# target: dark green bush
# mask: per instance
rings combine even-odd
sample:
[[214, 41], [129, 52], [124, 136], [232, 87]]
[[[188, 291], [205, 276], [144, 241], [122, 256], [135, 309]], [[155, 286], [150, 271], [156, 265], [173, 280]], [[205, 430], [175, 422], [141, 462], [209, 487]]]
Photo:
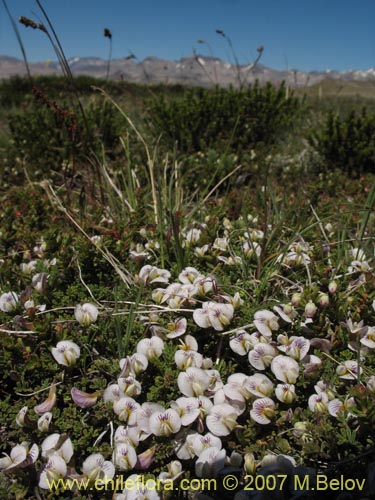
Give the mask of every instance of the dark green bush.
[[324, 172], [337, 168], [344, 171], [355, 178], [364, 172], [374, 172], [375, 168], [375, 114], [367, 114], [365, 107], [360, 115], [352, 111], [345, 117], [341, 119], [337, 113], [330, 111], [322, 128], [310, 134], [309, 141], [315, 150], [320, 155], [322, 162], [319, 168]]
[[35, 175], [38, 172], [44, 174], [51, 171], [61, 171], [64, 165], [86, 161], [89, 151], [101, 156], [103, 146], [106, 154], [112, 154], [119, 143], [121, 125], [119, 115], [111, 104], [100, 99], [94, 100], [85, 107], [85, 118], [78, 110], [75, 114], [67, 102], [57, 103], [46, 98], [42, 97], [35, 102], [30, 102], [21, 109], [9, 114], [9, 126], [11, 142], [10, 156], [21, 158]]
[[256, 83], [252, 86], [239, 90], [233, 88], [225, 89], [216, 87], [215, 89], [187, 89], [182, 97], [168, 100], [162, 96], [150, 103], [149, 107], [151, 128], [156, 137], [161, 136], [161, 140], [167, 148], [172, 149], [176, 148], [182, 152], [188, 153], [213, 149], [223, 152], [235, 152], [239, 154], [261, 145], [269, 145], [275, 143], [282, 133], [291, 129], [303, 108], [303, 101], [293, 96], [288, 96], [284, 83], [278, 89], [268, 82], [264, 87]]

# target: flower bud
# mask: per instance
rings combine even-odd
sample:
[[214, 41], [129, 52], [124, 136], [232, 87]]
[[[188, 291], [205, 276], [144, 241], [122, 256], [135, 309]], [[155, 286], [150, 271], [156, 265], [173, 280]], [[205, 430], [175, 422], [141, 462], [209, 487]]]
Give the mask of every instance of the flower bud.
[[257, 468], [257, 465], [253, 454], [251, 453], [247, 453], [246, 455], [245, 453], [244, 467], [246, 474], [252, 475], [256, 475], [255, 474]]
[[305, 314], [306, 318], [313, 318], [315, 315], [317, 311], [317, 308], [315, 304], [310, 300], [306, 305], [305, 308]]
[[328, 288], [330, 294], [332, 294], [336, 293], [338, 286], [337, 282], [335, 281], [333, 281], [329, 283]]
[[297, 292], [292, 295], [291, 302], [294, 307], [297, 307], [300, 303], [302, 299], [302, 294], [301, 292]]
[[319, 298], [319, 303], [322, 308], [324, 308], [328, 306], [329, 304], [329, 298], [328, 294], [324, 293], [320, 293]]

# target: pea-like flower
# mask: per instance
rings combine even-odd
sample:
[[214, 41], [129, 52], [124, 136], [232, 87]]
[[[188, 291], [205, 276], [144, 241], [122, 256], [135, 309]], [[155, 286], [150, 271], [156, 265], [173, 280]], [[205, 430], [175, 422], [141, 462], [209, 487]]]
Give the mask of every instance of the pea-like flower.
[[206, 448], [214, 447], [218, 449], [222, 449], [222, 443], [219, 437], [215, 436], [211, 433], [206, 433], [205, 435], [197, 434], [195, 436], [192, 440], [192, 444], [195, 454], [199, 457]]
[[115, 467], [111, 461], [106, 461], [103, 456], [99, 452], [91, 455], [85, 459], [82, 465], [82, 470], [84, 475], [92, 482], [100, 480], [105, 481], [109, 480], [113, 478], [115, 474]]
[[269, 366], [270, 366], [273, 360], [277, 354], [277, 350], [271, 344], [261, 343], [257, 343], [254, 347], [249, 353], [248, 358], [251, 365], [258, 370], [265, 370]]
[[43, 441], [41, 446], [42, 450], [42, 457], [47, 458], [56, 455], [60, 456], [65, 462], [65, 463], [69, 463], [72, 457], [74, 452], [72, 443], [70, 439], [66, 434], [61, 434], [55, 433], [50, 435]]
[[38, 419], [37, 426], [39, 431], [42, 432], [48, 432], [50, 424], [52, 420], [52, 413], [50, 412], [46, 412]]
[[52, 348], [51, 351], [54, 358], [58, 363], [64, 366], [69, 367], [74, 365], [80, 356], [80, 349], [78, 345], [73, 342], [68, 340], [58, 342], [55, 348]]
[[271, 398], [265, 397], [264, 398], [256, 399], [253, 404], [252, 410], [250, 411], [250, 415], [253, 420], [258, 423], [263, 425], [270, 424], [271, 420], [275, 413], [275, 403]]
[[339, 377], [339, 378], [349, 380], [356, 380], [358, 375], [358, 368], [359, 368], [359, 372], [361, 375], [363, 371], [362, 367], [359, 367], [357, 362], [358, 361], [350, 360], [346, 360], [341, 364], [337, 366], [336, 372]]
[[325, 413], [328, 409], [328, 400], [329, 402], [328, 395], [324, 392], [319, 393], [321, 394], [314, 394], [309, 397], [308, 404], [309, 407], [312, 412], [321, 413]]
[[195, 464], [195, 472], [198, 477], [213, 478], [217, 476], [220, 471], [224, 468], [226, 460], [226, 451], [223, 449], [219, 449], [215, 447], [211, 447], [204, 450], [200, 455], [197, 460]]
[[140, 282], [141, 282], [145, 285], [156, 283], [168, 283], [170, 278], [171, 274], [168, 270], [158, 268], [154, 266], [148, 265], [144, 265], [141, 269], [138, 277]]
[[10, 453], [10, 455], [4, 454], [5, 456], [0, 459], [0, 470], [5, 471], [9, 471], [15, 469], [19, 467], [24, 467], [31, 464], [35, 463], [39, 455], [39, 447], [35, 444], [29, 449], [29, 442], [22, 442], [21, 444], [13, 447]]
[[208, 388], [210, 383], [210, 379], [206, 372], [202, 369], [193, 367], [188, 367], [186, 372], [182, 372], [178, 375], [177, 382], [179, 388], [182, 394], [189, 397], [195, 397], [203, 395]]
[[161, 338], [157, 336], [153, 336], [153, 337], [140, 340], [137, 345], [136, 349], [137, 353], [142, 354], [149, 360], [160, 357], [163, 351], [164, 347], [164, 343]]
[[204, 302], [201, 309], [196, 309], [193, 314], [193, 318], [197, 325], [203, 328], [207, 328], [212, 327], [218, 331], [223, 331], [226, 326], [228, 326], [233, 317], [234, 313], [234, 308], [232, 304], [224, 304], [213, 302]]
[[43, 489], [50, 490], [51, 488], [51, 483], [65, 477], [67, 473], [67, 467], [66, 463], [62, 457], [58, 455], [54, 455], [49, 458], [47, 463], [44, 467], [40, 475], [39, 483], [39, 487]]
[[255, 396], [259, 398], [268, 397], [272, 394], [274, 386], [271, 380], [265, 375], [260, 373], [257, 373], [248, 377], [246, 385], [249, 392]]
[[277, 355], [272, 361], [271, 366], [271, 370], [277, 379], [285, 383], [290, 384], [295, 384], [299, 374], [299, 367], [298, 363], [294, 359], [287, 356], [281, 355]]
[[82, 305], [78, 304], [75, 309], [74, 314], [77, 321], [82, 325], [87, 326], [96, 321], [98, 316], [98, 311], [97, 307], [93, 304], [89, 303], [86, 303]]
[[120, 444], [115, 446], [115, 448], [113, 452], [112, 459], [113, 464], [121, 470], [125, 471], [133, 469], [136, 464], [137, 460], [137, 455], [135, 449], [129, 444]]
[[229, 343], [231, 349], [237, 354], [243, 356], [247, 354], [253, 346], [252, 340], [250, 334], [243, 330], [238, 330], [235, 337], [232, 338]]
[[179, 337], [186, 333], [187, 325], [187, 319], [183, 317], [179, 317], [175, 321], [168, 323], [167, 328], [168, 328], [168, 332], [166, 336], [171, 339]]
[[296, 398], [295, 387], [293, 384], [278, 384], [275, 390], [275, 394], [278, 400], [284, 403], [291, 404], [295, 399]]
[[137, 412], [141, 406], [133, 398], [129, 397], [122, 397], [122, 398], [114, 402], [113, 409], [118, 416], [120, 421], [126, 422], [130, 425], [136, 425], [137, 421]]
[[266, 310], [260, 310], [255, 313], [254, 318], [254, 324], [258, 331], [263, 335], [267, 337], [272, 337], [272, 331], [277, 331], [279, 328], [279, 322], [278, 324], [279, 318], [272, 311]]
[[151, 433], [157, 436], [169, 436], [176, 433], [180, 430], [181, 426], [181, 420], [177, 412], [173, 409], [169, 409], [165, 411], [160, 413], [155, 411], [151, 416], [149, 422], [149, 426]]
[[222, 404], [214, 405], [211, 409], [209, 414], [206, 419], [206, 425], [210, 432], [216, 436], [225, 436], [229, 435], [238, 424], [236, 420], [238, 416], [237, 412], [230, 404]]
[[3, 293], [0, 297], [0, 310], [4, 312], [11, 312], [15, 310], [17, 306], [18, 300], [18, 295], [14, 292], [5, 292], [7, 293]]
[[203, 361], [203, 357], [199, 352], [193, 351], [177, 350], [174, 357], [177, 367], [181, 370], [185, 370], [189, 367], [196, 367], [201, 368]]

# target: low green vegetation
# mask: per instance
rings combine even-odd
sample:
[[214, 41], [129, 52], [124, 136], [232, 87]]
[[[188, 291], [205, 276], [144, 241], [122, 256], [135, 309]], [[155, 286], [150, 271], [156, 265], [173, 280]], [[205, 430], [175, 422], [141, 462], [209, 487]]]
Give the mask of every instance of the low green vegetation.
[[[333, 497], [333, 490], [315, 491], [317, 477], [353, 479], [355, 498], [373, 498], [375, 400], [374, 171], [374, 114], [361, 111], [368, 101], [326, 100], [296, 96], [283, 86], [257, 85], [241, 90], [143, 86], [78, 79], [74, 90], [60, 78], [35, 80], [33, 92], [26, 80], [14, 79], [0, 83], [11, 100], [2, 101], [0, 136], [0, 302], [1, 428], [0, 495], [4, 500], [99, 499], [192, 499], [198, 492], [217, 500], [268, 499], [259, 478], [282, 500]], [[114, 481], [103, 490], [103, 481]]]

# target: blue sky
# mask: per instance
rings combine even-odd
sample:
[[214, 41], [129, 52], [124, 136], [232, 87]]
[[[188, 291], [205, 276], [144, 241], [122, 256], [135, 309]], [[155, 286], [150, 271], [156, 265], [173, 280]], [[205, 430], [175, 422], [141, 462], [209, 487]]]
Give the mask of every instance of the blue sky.
[[[132, 51], [140, 61], [149, 56], [175, 60], [191, 55], [194, 47], [200, 54], [209, 55], [209, 46], [197, 44], [197, 39], [203, 39], [208, 42], [214, 55], [233, 62], [233, 57], [226, 41], [215, 33], [215, 29], [222, 29], [230, 37], [240, 63], [249, 63], [256, 57], [258, 45], [264, 45], [264, 53], [261, 62], [276, 69], [297, 68], [303, 70], [326, 69], [368, 69], [375, 66], [375, 0], [182, 0], [41, 0], [51, 19], [62, 43], [67, 56], [97, 56], [106, 58], [108, 54], [108, 40], [103, 35], [103, 28], [108, 27], [113, 35], [113, 58], [127, 57]], [[46, 36], [42, 33], [18, 25], [24, 43], [29, 61], [44, 61], [56, 58]], [[21, 57], [20, 49], [1, 0], [0, 1], [0, 54]], [[35, 0], [6, 0], [15, 19], [22, 15], [36, 19], [41, 15]]]

